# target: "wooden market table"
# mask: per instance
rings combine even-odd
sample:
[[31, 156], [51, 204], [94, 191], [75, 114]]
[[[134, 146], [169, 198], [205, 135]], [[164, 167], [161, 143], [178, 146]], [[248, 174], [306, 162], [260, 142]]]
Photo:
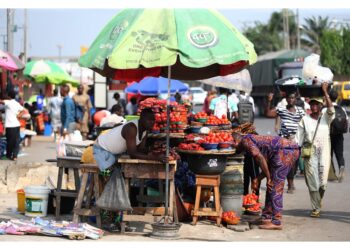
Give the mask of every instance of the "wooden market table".
[[[59, 169], [58, 171], [57, 186], [55, 190], [54, 189], [54, 193], [56, 204], [55, 215], [56, 219], [58, 219], [60, 215], [61, 203], [61, 197], [72, 197], [76, 198], [78, 195], [78, 193], [80, 186], [79, 170], [81, 157], [75, 157], [61, 156], [63, 157], [58, 157], [55, 159], [48, 159], [45, 161], [50, 162], [56, 162]], [[69, 169], [73, 169], [74, 175], [75, 190], [62, 189], [63, 176], [64, 172], [68, 172], [66, 173], [69, 174]]]
[[[140, 202], [138, 207], [133, 207], [134, 212], [153, 212], [154, 215], [164, 215], [165, 211], [164, 207], [140, 207], [141, 203], [145, 203], [149, 202], [156, 203], [166, 203], [163, 195], [161, 191], [160, 196], [147, 196], [143, 194], [143, 184], [144, 180], [151, 179], [166, 180], [166, 171], [165, 164], [158, 161], [151, 160], [131, 159], [126, 155], [119, 158], [118, 162], [121, 166], [125, 179], [126, 190], [130, 196], [130, 179], [141, 179], [141, 185], [140, 189], [141, 193], [137, 197], [138, 201]], [[169, 213], [170, 215], [174, 213], [175, 220], [177, 220], [177, 214], [175, 200], [175, 185], [174, 181], [176, 168], [176, 161], [169, 161]]]

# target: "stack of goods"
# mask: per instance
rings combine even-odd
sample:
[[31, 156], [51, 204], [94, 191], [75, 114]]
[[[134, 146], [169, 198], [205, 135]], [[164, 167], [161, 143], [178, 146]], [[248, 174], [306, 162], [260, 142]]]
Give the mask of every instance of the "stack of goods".
[[[152, 132], [156, 134], [161, 132], [166, 133], [166, 128], [167, 124], [166, 123], [167, 119], [166, 106], [166, 100], [159, 100], [155, 98], [148, 98], [140, 103], [139, 108], [139, 113], [145, 108], [151, 108], [155, 113], [155, 124], [152, 130]], [[187, 127], [187, 110], [185, 105], [181, 105], [176, 102], [171, 102], [170, 107], [170, 133], [184, 133], [184, 131]]]
[[233, 211], [226, 211], [228, 212], [223, 212], [222, 215], [222, 220], [228, 224], [229, 225], [237, 225], [240, 221], [240, 217]]
[[[165, 155], [166, 151], [166, 143], [163, 141], [156, 141], [153, 145], [151, 151], [153, 155], [161, 155], [161, 154]], [[171, 161], [180, 159], [180, 157], [175, 150], [176, 149], [170, 148], [169, 151], [169, 160]]]
[[93, 227], [86, 223], [74, 223], [66, 221], [59, 222], [53, 221], [44, 220], [38, 217], [30, 220], [12, 220], [5, 222], [4, 221], [0, 222], [0, 234], [24, 235], [25, 234], [37, 234], [51, 236], [66, 236], [70, 239], [77, 239], [81, 240], [87, 238], [94, 239], [98, 239], [102, 238], [104, 232], [101, 229]]
[[179, 149], [186, 150], [196, 150], [194, 151], [211, 150], [222, 149], [222, 150], [226, 149], [231, 149], [233, 138], [231, 134], [226, 132], [209, 132], [209, 134], [205, 136], [201, 135], [187, 135], [185, 138], [185, 142], [179, 145]]
[[261, 211], [261, 203], [258, 202], [258, 197], [256, 194], [252, 193], [253, 194], [248, 194], [245, 196], [243, 196], [243, 206], [245, 209], [245, 213], [251, 215], [259, 215]]
[[246, 123], [242, 124], [232, 129], [232, 132], [243, 134], [257, 134], [255, 126], [251, 123]]
[[223, 115], [221, 119], [213, 115], [208, 116], [207, 114], [203, 112], [199, 112], [193, 116], [193, 120], [195, 120], [191, 122], [191, 131], [194, 133], [199, 133], [199, 129], [204, 126], [209, 127], [212, 131], [217, 130], [227, 130], [231, 129], [231, 122], [227, 119], [226, 115]]

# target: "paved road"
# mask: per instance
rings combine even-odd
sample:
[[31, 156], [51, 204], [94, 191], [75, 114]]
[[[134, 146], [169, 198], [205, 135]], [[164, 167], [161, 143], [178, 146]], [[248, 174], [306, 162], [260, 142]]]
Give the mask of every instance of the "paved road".
[[[350, 241], [350, 201], [349, 197], [350, 189], [350, 134], [345, 135], [345, 151], [346, 165], [345, 178], [343, 183], [330, 182], [324, 198], [324, 204], [321, 218], [316, 219], [308, 217], [311, 209], [308, 192], [303, 178], [297, 177], [295, 182], [296, 186], [296, 190], [294, 194], [284, 194], [284, 208], [283, 215], [284, 229], [281, 231], [268, 231], [256, 229], [240, 233], [228, 229], [224, 227], [219, 228], [206, 221], [202, 221], [196, 226], [192, 226], [188, 223], [184, 223], [181, 228], [179, 241], [227, 241], [231, 242], [244, 241], [335, 241]], [[137, 226], [137, 232], [122, 236], [116, 234], [104, 236], [100, 241], [152, 241], [156, 240], [147, 236], [151, 229], [152, 218], [146, 217], [130, 217], [129, 220], [134, 220], [139, 222], [132, 222], [130, 226]], [[19, 161], [23, 162], [27, 161], [39, 161], [44, 162], [46, 158], [52, 158], [55, 154], [55, 147], [54, 143], [50, 142], [44, 141], [34, 141], [32, 147], [25, 150], [28, 155], [25, 157], [20, 157]], [[16, 194], [0, 194], [0, 218], [6, 218], [21, 217], [21, 215], [15, 214], [11, 211], [17, 207]], [[57, 238], [37, 236], [0, 236], [0, 241], [68, 241], [64, 238]], [[273, 120], [257, 118], [255, 124], [260, 134], [273, 134]]]

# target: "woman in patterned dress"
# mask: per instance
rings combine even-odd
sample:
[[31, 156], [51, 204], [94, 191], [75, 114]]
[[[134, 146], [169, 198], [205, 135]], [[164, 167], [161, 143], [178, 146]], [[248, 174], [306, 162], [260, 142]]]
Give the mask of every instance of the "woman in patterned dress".
[[299, 146], [295, 143], [287, 139], [276, 136], [268, 136], [248, 134], [244, 135], [233, 133], [234, 141], [235, 139], [234, 146], [238, 152], [244, 151], [250, 153], [257, 164], [261, 167], [262, 171], [261, 173], [257, 178], [253, 180], [252, 187], [253, 191], [256, 192], [262, 179], [267, 178], [267, 188], [265, 200], [265, 206], [263, 210], [261, 219], [262, 225], [259, 226], [260, 229], [281, 230], [282, 226], [281, 220], [282, 216], [283, 200], [283, 189], [285, 180], [289, 172], [293, 167], [298, 159], [300, 154]]

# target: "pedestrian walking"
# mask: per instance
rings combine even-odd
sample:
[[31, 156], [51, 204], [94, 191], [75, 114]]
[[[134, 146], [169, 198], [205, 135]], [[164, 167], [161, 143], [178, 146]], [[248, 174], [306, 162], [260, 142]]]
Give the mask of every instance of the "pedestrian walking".
[[345, 167], [345, 162], [343, 153], [344, 149], [344, 138], [343, 134], [348, 132], [348, 116], [345, 109], [336, 103], [336, 99], [338, 98], [338, 93], [332, 89], [329, 94], [330, 98], [335, 109], [335, 117], [331, 124], [330, 134], [331, 142], [331, 160], [334, 153], [338, 164], [339, 170], [338, 182], [342, 182], [343, 180], [344, 173]]
[[305, 173], [306, 182], [309, 192], [311, 202], [312, 210], [310, 214], [311, 217], [320, 217], [322, 202], [327, 186], [328, 176], [331, 160], [330, 125], [334, 117], [335, 110], [327, 92], [328, 83], [322, 83], [322, 89], [326, 103], [326, 109], [322, 113], [323, 101], [323, 97], [310, 97], [310, 103], [311, 115], [305, 115], [301, 120], [298, 127], [298, 131], [296, 135], [298, 143], [302, 148], [302, 155], [304, 159]]
[[12, 89], [8, 94], [9, 99], [4, 100], [0, 100], [0, 104], [1, 103], [5, 105], [5, 122], [6, 144], [7, 142], [6, 151], [6, 158], [10, 160], [16, 161], [18, 156], [19, 151], [20, 137], [20, 123], [18, 118], [21, 117], [24, 109], [15, 99], [17, 93]]
[[259, 188], [261, 180], [266, 177], [267, 188], [265, 200], [265, 206], [263, 210], [261, 219], [262, 225], [259, 226], [260, 229], [275, 230], [281, 230], [282, 228], [283, 191], [284, 183], [288, 173], [295, 166], [300, 154], [299, 146], [290, 140], [277, 136], [268, 136], [248, 134], [243, 136], [233, 132], [234, 142], [233, 147], [235, 147], [238, 153], [244, 152], [249, 153], [260, 167], [262, 171], [257, 178], [254, 179], [252, 185], [252, 191], [257, 192]]
[[73, 100], [69, 97], [69, 93], [70, 89], [68, 85], [62, 85], [60, 88], [60, 93], [63, 98], [63, 100], [61, 108], [61, 115], [62, 129], [62, 133], [61, 131], [62, 136], [73, 133], [76, 127], [75, 118], [75, 105]]
[[86, 140], [89, 129], [88, 125], [90, 118], [90, 110], [92, 107], [91, 100], [90, 102], [90, 97], [86, 94], [84, 92], [84, 86], [79, 84], [78, 89], [78, 93], [73, 96], [73, 100], [76, 106], [76, 113], [78, 109], [82, 112], [80, 120], [76, 121], [76, 129], [80, 131], [84, 140], [85, 138]]
[[54, 137], [54, 141], [58, 140], [57, 139], [57, 135], [59, 138], [60, 134], [62, 125], [61, 118], [61, 108], [63, 100], [62, 99], [59, 95], [58, 97], [58, 90], [56, 87], [53, 92], [53, 97], [50, 98], [48, 104], [48, 112], [50, 117], [52, 129], [53, 129]]

